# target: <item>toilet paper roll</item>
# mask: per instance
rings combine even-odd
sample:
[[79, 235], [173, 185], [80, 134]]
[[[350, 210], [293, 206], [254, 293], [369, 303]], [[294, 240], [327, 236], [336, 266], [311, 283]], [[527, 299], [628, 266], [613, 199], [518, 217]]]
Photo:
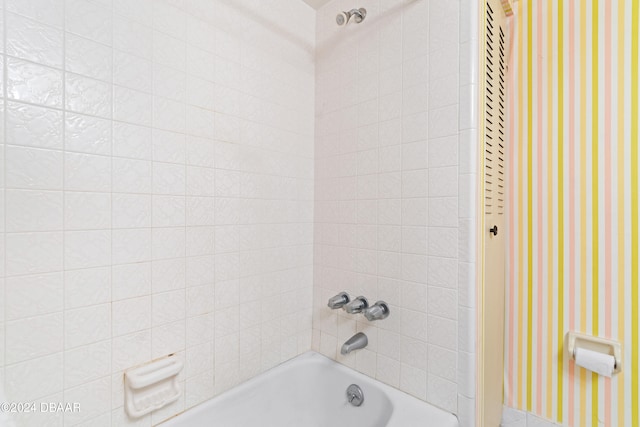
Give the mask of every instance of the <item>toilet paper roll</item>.
[[575, 363], [579, 366], [607, 377], [611, 377], [615, 366], [615, 360], [614, 356], [578, 347], [575, 352]]

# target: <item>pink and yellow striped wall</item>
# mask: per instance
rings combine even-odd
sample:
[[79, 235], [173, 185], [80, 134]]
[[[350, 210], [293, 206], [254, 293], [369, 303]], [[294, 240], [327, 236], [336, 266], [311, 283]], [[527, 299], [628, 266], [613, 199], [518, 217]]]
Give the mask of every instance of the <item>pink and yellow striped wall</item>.
[[[509, 220], [508, 277], [505, 377], [505, 404], [569, 426], [640, 426], [640, 385], [638, 295], [639, 242], [638, 215], [639, 32], [639, 0], [518, 0], [514, 5], [509, 80]], [[624, 350], [623, 373], [610, 379], [595, 376], [573, 365], [563, 350], [564, 335], [569, 330], [621, 340]]]

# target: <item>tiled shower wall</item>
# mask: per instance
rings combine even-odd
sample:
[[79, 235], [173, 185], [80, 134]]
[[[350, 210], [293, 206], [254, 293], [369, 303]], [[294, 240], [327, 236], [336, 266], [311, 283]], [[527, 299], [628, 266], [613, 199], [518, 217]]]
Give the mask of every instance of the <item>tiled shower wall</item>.
[[5, 0], [2, 6], [2, 108], [1, 182], [2, 278], [0, 313], [0, 372], [9, 401], [80, 402], [81, 413], [21, 416], [19, 425], [127, 425], [123, 409], [122, 372], [125, 368], [172, 353], [186, 362], [180, 380], [186, 394], [176, 403], [135, 423], [148, 426], [192, 406], [311, 347], [311, 327], [313, 210], [314, 73], [315, 13], [301, 2], [245, 0]]
[[[475, 285], [475, 164], [476, 124], [474, 103], [477, 78], [471, 65], [476, 45], [474, 8], [466, 2], [414, 0], [377, 1], [373, 0], [350, 1], [335, 0], [317, 12], [316, 85], [316, 187], [314, 259], [314, 325], [313, 348], [336, 360], [451, 412], [459, 414], [463, 425], [472, 425], [475, 393], [475, 294], [472, 290]], [[326, 305], [327, 299], [344, 289], [352, 296], [365, 295], [371, 304], [381, 298], [392, 306], [389, 318], [371, 323], [361, 315], [349, 315], [341, 310], [331, 311]], [[335, 23], [335, 14], [353, 7], [365, 7], [368, 13], [365, 22], [339, 28]], [[340, 353], [341, 344], [359, 330], [365, 332], [370, 340], [367, 348], [343, 357]], [[462, 62], [460, 53], [473, 55]]]

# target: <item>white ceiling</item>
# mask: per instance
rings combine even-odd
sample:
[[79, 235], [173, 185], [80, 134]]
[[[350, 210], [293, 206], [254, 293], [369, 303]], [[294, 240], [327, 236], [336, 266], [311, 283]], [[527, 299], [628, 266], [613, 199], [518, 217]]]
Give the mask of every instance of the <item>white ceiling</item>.
[[302, 0], [306, 3], [313, 8], [317, 10], [318, 9], [331, 1], [332, 0]]

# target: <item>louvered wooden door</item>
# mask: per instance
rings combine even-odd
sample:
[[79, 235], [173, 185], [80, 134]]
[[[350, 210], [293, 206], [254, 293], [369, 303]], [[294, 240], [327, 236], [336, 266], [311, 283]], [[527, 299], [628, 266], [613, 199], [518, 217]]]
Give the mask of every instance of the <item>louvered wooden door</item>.
[[506, 182], [505, 163], [506, 141], [506, 51], [507, 47], [505, 23], [506, 19], [500, 0], [486, 0], [485, 6], [484, 39], [484, 58], [483, 89], [480, 95], [483, 99], [482, 117], [483, 189], [483, 242], [482, 333], [481, 392], [481, 413], [482, 425], [488, 427], [500, 426], [503, 399], [505, 266], [505, 192]]

